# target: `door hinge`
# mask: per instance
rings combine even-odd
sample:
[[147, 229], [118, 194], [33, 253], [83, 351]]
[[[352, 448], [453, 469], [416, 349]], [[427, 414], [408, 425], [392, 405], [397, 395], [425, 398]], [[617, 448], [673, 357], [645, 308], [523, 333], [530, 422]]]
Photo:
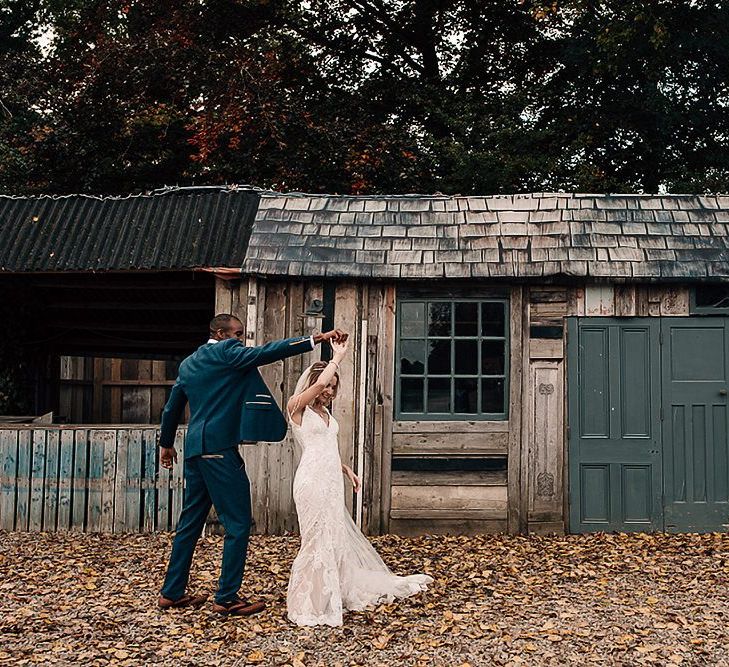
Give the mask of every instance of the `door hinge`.
[[663, 333], [662, 329], [659, 329], [659, 345], [663, 345]]
[[660, 420], [663, 421], [664, 419], [664, 409], [662, 405], [660, 408]]
[[566, 428], [567, 437], [568, 441], [570, 440], [571, 436], [571, 428], [568, 424]]

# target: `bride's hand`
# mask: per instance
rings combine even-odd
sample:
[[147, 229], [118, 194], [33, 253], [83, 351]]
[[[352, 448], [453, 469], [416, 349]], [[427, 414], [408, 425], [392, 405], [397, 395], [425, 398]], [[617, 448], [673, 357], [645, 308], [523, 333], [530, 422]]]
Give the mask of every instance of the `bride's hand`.
[[343, 342], [339, 342], [332, 340], [330, 342], [331, 347], [334, 353], [339, 355], [343, 357], [348, 349], [349, 345], [349, 340], [348, 338]]
[[359, 478], [353, 471], [349, 466], [343, 465], [343, 469], [345, 474], [351, 482], [354, 488], [355, 493], [359, 492], [361, 488], [361, 482]]

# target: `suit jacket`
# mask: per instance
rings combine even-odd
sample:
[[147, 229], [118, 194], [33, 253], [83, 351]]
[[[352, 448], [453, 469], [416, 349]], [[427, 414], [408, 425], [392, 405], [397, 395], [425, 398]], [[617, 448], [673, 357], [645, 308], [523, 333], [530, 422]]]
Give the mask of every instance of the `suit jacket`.
[[178, 376], [162, 414], [159, 444], [165, 447], [173, 446], [176, 432], [186, 404], [190, 403], [190, 417], [185, 444], [185, 458], [219, 451], [236, 446], [241, 441], [280, 441], [286, 436], [287, 422], [258, 371], [257, 367], [312, 350], [311, 338], [301, 337], [272, 342], [258, 347], [246, 347], [236, 339], [228, 339], [215, 343], [207, 343], [182, 361]]

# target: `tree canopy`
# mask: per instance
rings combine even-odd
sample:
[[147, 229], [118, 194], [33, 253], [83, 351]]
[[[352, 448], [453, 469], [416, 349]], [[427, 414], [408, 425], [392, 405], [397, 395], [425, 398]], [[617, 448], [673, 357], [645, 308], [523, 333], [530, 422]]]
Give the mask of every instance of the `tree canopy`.
[[602, 192], [726, 191], [729, 178], [729, 59], [729, 9], [724, 2], [540, 0], [51, 0], [0, 0], [0, 190], [13, 193], [128, 192], [168, 185], [248, 183], [280, 190], [350, 193], [436, 192], [482, 194], [553, 190], [576, 190]]

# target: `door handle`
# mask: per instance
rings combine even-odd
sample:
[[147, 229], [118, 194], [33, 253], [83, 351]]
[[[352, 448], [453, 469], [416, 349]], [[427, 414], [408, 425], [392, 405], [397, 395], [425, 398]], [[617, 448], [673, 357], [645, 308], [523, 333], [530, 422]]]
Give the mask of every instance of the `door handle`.
[[722, 389], [720, 390], [719, 391], [719, 395], [724, 396], [728, 395], [727, 394], [727, 389]]

